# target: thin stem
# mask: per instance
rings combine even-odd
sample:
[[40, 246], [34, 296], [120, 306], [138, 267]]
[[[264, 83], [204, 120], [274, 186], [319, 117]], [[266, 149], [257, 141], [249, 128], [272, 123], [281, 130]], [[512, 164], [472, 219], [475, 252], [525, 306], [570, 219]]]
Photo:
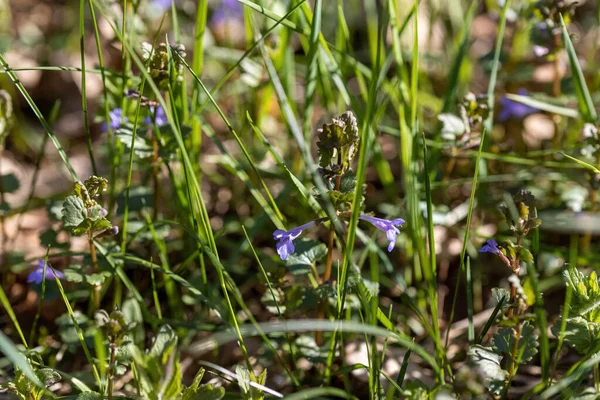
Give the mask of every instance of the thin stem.
[[512, 379], [516, 372], [516, 368], [517, 364], [516, 361], [519, 345], [519, 343], [522, 331], [522, 325], [523, 324], [519, 323], [516, 328], [514, 341], [510, 356], [510, 363], [508, 369], [508, 374], [503, 391], [503, 395], [502, 398], [506, 398], [506, 396], [510, 387]]
[[[159, 188], [159, 182], [158, 175], [159, 171], [158, 150], [158, 143], [156, 135], [153, 133], [151, 134], [152, 140], [152, 146], [153, 150], [152, 159], [152, 167], [153, 189], [153, 221], [156, 221], [158, 216], [158, 210]], [[156, 107], [155, 112], [156, 112]]]
[[[99, 269], [96, 252], [95, 246], [93, 240], [93, 235], [92, 231], [88, 231], [88, 240], [90, 252], [90, 256], [92, 261], [93, 272], [96, 274], [99, 273]], [[100, 309], [100, 295], [101, 287], [98, 285], [94, 285], [92, 290], [93, 292], [93, 297], [94, 311]]]
[[107, 378], [108, 382], [107, 395], [108, 400], [113, 400], [113, 392], [114, 378], [115, 372], [114, 370], [116, 347], [113, 339], [109, 346], [110, 348], [110, 358]]
[[[335, 227], [333, 223], [331, 223], [330, 226], [328, 240], [328, 249], [323, 277], [323, 282], [326, 282], [330, 280], [331, 276], [332, 262], [334, 241], [335, 237]], [[339, 190], [341, 183], [341, 177], [339, 174], [336, 178], [335, 186], [335, 190]]]
[[[329, 281], [331, 277], [332, 263], [334, 242], [335, 238], [335, 226], [332, 220], [330, 226], [328, 240], [328, 250], [326, 258], [325, 268], [322, 280], [323, 284]], [[322, 301], [319, 307], [317, 318], [320, 319], [324, 319], [325, 315], [326, 301]], [[318, 346], [322, 344], [322, 331], [315, 331], [315, 340]], [[337, 175], [335, 183], [335, 190], [339, 190], [341, 183], [341, 175]]]
[[[7, 252], [6, 245], [8, 239], [5, 221], [5, 212], [0, 210], [0, 220], [1, 232], [2, 238], [0, 242], [0, 265], [7, 265], [4, 263]], [[5, 198], [4, 197], [4, 189], [2, 180], [0, 174], [0, 206], [4, 205]], [[0, 143], [0, 161], [2, 160], [2, 156], [4, 147], [3, 143]], [[6, 281], [4, 278], [8, 268], [3, 269], [3, 277], [2, 282]]]

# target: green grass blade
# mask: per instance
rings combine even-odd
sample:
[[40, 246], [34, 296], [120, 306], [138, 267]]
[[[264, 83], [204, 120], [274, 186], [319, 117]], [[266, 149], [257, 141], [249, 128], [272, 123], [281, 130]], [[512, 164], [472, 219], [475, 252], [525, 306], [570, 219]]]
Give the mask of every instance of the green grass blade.
[[85, 58], [85, 14], [85, 0], [80, 0], [79, 7], [79, 38], [80, 46], [81, 68], [81, 103], [83, 114], [83, 122], [87, 140], [88, 151], [94, 175], [98, 175], [95, 159], [92, 146], [91, 131], [90, 133], [87, 99], [87, 82]]
[[305, 92], [304, 115], [303, 117], [304, 121], [303, 129], [305, 138], [308, 140], [312, 132], [312, 120], [313, 112], [315, 107], [314, 103], [314, 99], [316, 91], [318, 70], [319, 38], [321, 27], [321, 19], [323, 0], [315, 0], [314, 11], [312, 16], [311, 33], [309, 40], [309, 46], [307, 60], [306, 59], [307, 67]]
[[493, 127], [494, 107], [494, 93], [496, 85], [498, 72], [500, 65], [500, 56], [502, 48], [502, 44], [506, 25], [507, 13], [511, 2], [510, 0], [506, 0], [502, 9], [495, 47], [494, 54], [487, 93], [488, 99], [489, 114], [484, 124], [485, 128], [488, 132], [491, 132]]
[[578, 101], [579, 111], [586, 122], [592, 123], [596, 123], [598, 117], [588, 88], [585, 79], [583, 72], [580, 65], [573, 45], [561, 14], [561, 24], [564, 44], [569, 58], [569, 61], [572, 72], [572, 77]]
[[[536, 320], [535, 321], [539, 329], [540, 359], [542, 370], [542, 381], [548, 381], [550, 370], [550, 357], [549, 342], [547, 330], [547, 315], [544, 306], [544, 302], [540, 291], [538, 278], [536, 269], [539, 252], [539, 228], [536, 228], [533, 233], [533, 249], [534, 263], [526, 263], [527, 267], [527, 275], [530, 279], [532, 288], [535, 294], [535, 301], [534, 308], [536, 316]], [[537, 210], [534, 210], [535, 215], [537, 218]]]
[[448, 87], [444, 96], [442, 112], [447, 112], [452, 108], [456, 100], [459, 82], [460, 71], [468, 49], [471, 25], [473, 19], [479, 4], [479, 0], [476, 0], [471, 2], [470, 6], [465, 17], [465, 20], [459, 35], [459, 44], [458, 51], [450, 69], [448, 80]]
[[3, 307], [5, 311], [8, 315], [16, 330], [22, 343], [27, 350], [28, 348], [28, 344], [23, 333], [20, 325], [17, 319], [13, 309], [7, 296], [1, 284], [0, 286], [0, 303]]
[[[194, 40], [192, 68], [197, 76], [201, 77], [204, 65], [204, 37], [207, 27], [207, 22], [208, 0], [199, 0], [197, 6]], [[194, 117], [192, 120], [192, 131], [191, 138], [192, 148], [196, 149], [200, 149], [202, 136], [201, 133], [200, 121]], [[195, 110], [199, 99], [200, 91], [198, 87], [194, 86], [192, 94], [192, 109]]]
[[17, 368], [24, 373], [27, 378], [40, 388], [44, 387], [44, 386], [33, 370], [26, 357], [16, 347], [8, 337], [0, 330], [0, 352], [11, 362], [13, 366]]
[[[250, 166], [260, 183], [268, 198], [271, 206], [279, 220], [284, 219], [268, 187], [264, 181], [259, 171], [242, 141], [214, 99], [211, 94], [202, 81], [190, 67], [184, 59], [180, 57], [178, 53], [174, 52], [172, 54], [176, 54], [180, 61], [188, 70], [214, 106], [216, 110], [227, 126], [230, 132], [238, 144]], [[278, 226], [280, 229], [282, 226]]]
[[471, 273], [470, 257], [467, 256], [467, 259], [465, 267], [466, 285], [467, 314], [468, 326], [468, 339], [470, 346], [474, 345], [475, 335], [473, 321], [473, 283]]
[[508, 297], [503, 297], [497, 304], [488, 320], [486, 322], [479, 335], [475, 344], [480, 344], [496, 319], [496, 318], [501, 310], [503, 305], [508, 301]]
[[575, 162], [585, 168], [588, 169], [596, 174], [600, 174], [600, 169], [596, 168], [596, 167], [584, 161], [580, 160], [565, 153], [561, 152], [559, 152], [560, 154], [569, 159]]
[[[100, 377], [98, 369], [90, 352], [84, 337], [83, 332], [81, 328], [77, 322], [73, 309], [68, 299], [61, 281], [56, 274], [56, 271], [53, 270], [54, 274], [54, 278], [57, 285], [62, 298], [67, 309], [68, 316], [70, 316], [77, 334], [77, 336], [82, 347], [87, 361], [92, 370], [93, 375], [96, 381], [99, 391], [102, 391], [102, 381]], [[49, 264], [48, 267], [53, 268], [49, 266]]]
[[462, 273], [465, 271], [465, 259], [466, 251], [469, 241], [470, 228], [472, 215], [475, 204], [475, 197], [477, 186], [477, 182], [482, 150], [485, 138], [486, 132], [487, 131], [483, 130], [477, 157], [475, 163], [475, 169], [473, 178], [466, 223], [464, 236], [463, 239], [463, 244], [460, 257], [460, 272], [458, 275], [455, 287], [450, 316], [447, 323], [445, 348], [447, 349], [449, 345], [449, 333], [454, 317]]

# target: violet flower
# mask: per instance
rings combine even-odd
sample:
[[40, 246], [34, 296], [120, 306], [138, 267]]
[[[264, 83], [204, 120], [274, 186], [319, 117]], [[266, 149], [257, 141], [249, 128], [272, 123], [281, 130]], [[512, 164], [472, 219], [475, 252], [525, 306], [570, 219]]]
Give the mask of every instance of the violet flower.
[[[123, 117], [123, 112], [121, 108], [116, 108], [110, 111], [109, 112], [109, 120], [110, 126], [112, 130], [117, 130], [120, 126], [122, 121], [127, 123], [127, 117]], [[105, 122], [103, 125], [103, 131], [107, 131], [107, 125]]]
[[498, 254], [500, 251], [498, 247], [498, 244], [495, 239], [490, 239], [485, 242], [485, 243], [478, 252], [486, 252], [494, 254]]
[[175, 0], [152, 0], [152, 5], [156, 8], [161, 10], [162, 11], [167, 11], [171, 8], [172, 2], [173, 1], [174, 2]]
[[[168, 122], [165, 112], [162, 106], [158, 106], [156, 110], [156, 115], [155, 112], [155, 107], [150, 105], [149, 110], [152, 116], [155, 118], [156, 124], [159, 127], [167, 124]], [[152, 117], [148, 117], [142, 121], [146, 124], [152, 124]]]
[[282, 260], [286, 260], [290, 254], [294, 253], [295, 249], [293, 242], [293, 240], [300, 236], [304, 230], [309, 228], [315, 225], [316, 221], [311, 221], [305, 224], [287, 231], [279, 229], [275, 230], [273, 234], [273, 238], [278, 241], [276, 245], [277, 252]]
[[[503, 97], [500, 103], [502, 107], [502, 109], [498, 115], [498, 119], [500, 122], [504, 122], [512, 118], [520, 120], [529, 115], [539, 111], [539, 109], [510, 99], [506, 97]], [[528, 94], [527, 90], [522, 88], [518, 90], [517, 94], [524, 96]]]
[[401, 231], [395, 226], [401, 227], [406, 221], [400, 218], [392, 220], [378, 218], [363, 214], [360, 214], [359, 218], [368, 222], [383, 232], [385, 232], [388, 240], [390, 242], [387, 249], [389, 253], [392, 251], [395, 245], [396, 237]]
[[236, 0], [221, 0], [220, 4], [217, 7], [214, 11], [211, 17], [211, 23], [220, 23], [225, 22], [232, 19], [243, 19], [243, 5]]
[[[43, 280], [44, 276], [44, 269], [45, 261], [42, 259], [38, 260], [36, 269], [29, 274], [27, 281], [29, 283], [41, 284]], [[59, 280], [64, 278], [64, 274], [60, 271], [54, 270], [50, 267], [50, 263], [46, 267], [46, 280], [54, 280], [56, 276]]]

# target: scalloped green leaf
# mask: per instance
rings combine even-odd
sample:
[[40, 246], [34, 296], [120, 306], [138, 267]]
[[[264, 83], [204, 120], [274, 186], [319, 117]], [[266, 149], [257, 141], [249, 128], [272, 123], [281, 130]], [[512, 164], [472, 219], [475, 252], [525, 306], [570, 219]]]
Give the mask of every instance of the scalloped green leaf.
[[80, 232], [81, 228], [85, 223], [87, 216], [86, 208], [82, 199], [77, 196], [73, 195], [66, 198], [63, 203], [62, 214], [62, 218], [64, 227], [68, 230], [75, 234], [75, 232]]

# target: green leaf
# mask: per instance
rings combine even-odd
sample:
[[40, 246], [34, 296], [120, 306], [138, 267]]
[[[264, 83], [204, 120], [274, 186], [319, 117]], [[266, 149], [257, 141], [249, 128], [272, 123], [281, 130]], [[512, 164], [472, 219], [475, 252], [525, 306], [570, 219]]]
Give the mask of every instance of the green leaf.
[[19, 188], [20, 187], [20, 183], [18, 179], [14, 174], [10, 173], [11, 174], [1, 175], [2, 186], [1, 186], [4, 193], [12, 193], [16, 192]]
[[58, 382], [62, 379], [61, 375], [55, 370], [51, 368], [43, 368], [36, 370], [36, 374], [41, 381], [43, 382], [46, 387], [50, 386]]
[[510, 305], [510, 293], [507, 289], [501, 288], [492, 288], [492, 295], [495, 301], [495, 304], [499, 304], [502, 299], [504, 299], [502, 310], [506, 310]]
[[502, 359], [501, 355], [497, 354], [489, 348], [478, 345], [474, 345], [469, 349], [468, 354], [469, 361], [473, 363], [485, 375], [487, 384], [489, 389], [492, 393], [499, 394], [503, 387], [505, 379], [508, 374], [507, 372], [501, 368], [500, 363]]
[[112, 228], [112, 225], [110, 221], [103, 217], [104, 218], [96, 220], [91, 223], [91, 230], [96, 233], [104, 231]]
[[92, 221], [88, 219], [85, 219], [81, 224], [71, 230], [71, 233], [76, 236], [80, 236], [90, 231], [90, 230], [92, 226]]
[[177, 343], [177, 337], [175, 333], [172, 328], [168, 325], [164, 325], [160, 327], [159, 331], [154, 339], [152, 346], [148, 354], [152, 357], [161, 357], [163, 354], [171, 351], [171, 349], [175, 347]]
[[338, 190], [342, 193], [353, 193], [355, 189], [356, 185], [356, 173], [349, 169], [341, 176], [340, 185], [340, 189]]
[[572, 78], [578, 100], [579, 111], [583, 117], [585, 122], [595, 123], [598, 117], [588, 88], [585, 79], [583, 72], [580, 65], [573, 45], [568, 32], [564, 21], [562, 15], [560, 17], [563, 36], [563, 41], [568, 55], [573, 77]]
[[314, 263], [326, 256], [327, 248], [325, 244], [313, 240], [305, 239], [295, 240], [295, 252], [288, 257], [286, 264], [292, 274], [297, 275], [304, 275], [310, 271]]
[[102, 271], [104, 272], [97, 273], [93, 273], [89, 275], [86, 275], [85, 278], [86, 282], [91, 286], [101, 286], [111, 274], [107, 271]]
[[261, 297], [261, 301], [266, 308], [271, 313], [275, 315], [279, 315], [279, 311], [283, 314], [286, 310], [286, 305], [282, 301], [282, 295], [277, 289], [273, 289], [273, 291], [269, 290], [266, 290]]
[[574, 317], [580, 316], [589, 322], [600, 323], [600, 289], [597, 276], [595, 272], [591, 272], [588, 278], [574, 266], [570, 265], [562, 272], [567, 285], [573, 289], [573, 296], [570, 307], [570, 315]]
[[319, 346], [315, 341], [314, 335], [307, 334], [303, 334], [297, 338], [295, 343], [298, 349], [299, 353], [306, 357], [310, 361], [316, 363], [324, 362], [328, 356], [328, 345]]
[[518, 255], [520, 260], [528, 263], [533, 262], [533, 256], [529, 250], [525, 248], [521, 247], [518, 251]]
[[[580, 317], [576, 317], [567, 319], [564, 335], [564, 340], [566, 344], [574, 348], [579, 354], [586, 354], [590, 349], [595, 348], [600, 341], [598, 334], [600, 331], [600, 324], [588, 322], [584, 319]], [[552, 328], [553, 335], [559, 337], [562, 321], [558, 320]]]
[[186, 390], [195, 390], [199, 387], [205, 372], [204, 368], [201, 367], [196, 374], [192, 383]]
[[[538, 351], [538, 345], [537, 336], [534, 332], [534, 327], [527, 322], [523, 322], [520, 334], [518, 340], [518, 353], [516, 359], [517, 363], [524, 363], [530, 361]], [[516, 327], [501, 327], [495, 335], [492, 341], [492, 347], [496, 353], [501, 354], [509, 355], [512, 353], [515, 341]]]
[[84, 203], [82, 199], [76, 196], [68, 196], [63, 203], [62, 214], [62, 218], [65, 228], [72, 231], [72, 232], [76, 230], [86, 221], [87, 215], [86, 209]]
[[82, 270], [80, 265], [73, 265], [63, 271], [66, 280], [70, 282], [78, 283], [82, 282], [85, 278], [85, 274]]
[[525, 299], [528, 306], [532, 306], [535, 304], [536, 300], [536, 294], [533, 288], [531, 278], [527, 277], [524, 282], [522, 287], [523, 289]]
[[145, 339], [144, 320], [141, 308], [137, 300], [131, 297], [124, 300], [122, 306], [122, 310], [125, 316], [126, 320], [130, 322], [135, 324], [132, 330], [129, 334], [129, 336], [133, 341], [134, 343], [139, 345], [143, 343]]
[[[350, 110], [337, 117], [332, 119], [332, 122], [324, 125], [317, 133], [319, 140], [317, 144], [320, 160], [319, 164], [322, 168], [336, 172], [345, 172], [348, 168], [357, 151], [359, 138], [357, 122], [354, 115]], [[338, 159], [332, 160], [334, 156]]]
[[[138, 127], [133, 145], [136, 156], [142, 159], [153, 157], [153, 150], [151, 140], [146, 137], [146, 128], [139, 128]], [[133, 134], [133, 125], [129, 124], [125, 124], [118, 129], [115, 134], [128, 151], [130, 151]]]
[[245, 366], [239, 365], [236, 368], [236, 373], [238, 381], [238, 385], [242, 394], [243, 394], [244, 399], [248, 400], [252, 400], [251, 392], [250, 379], [250, 372]]
[[190, 389], [184, 390], [182, 400], [218, 400], [222, 399], [225, 395], [225, 389], [221, 387], [216, 388], [211, 384], [205, 384], [194, 390]]

